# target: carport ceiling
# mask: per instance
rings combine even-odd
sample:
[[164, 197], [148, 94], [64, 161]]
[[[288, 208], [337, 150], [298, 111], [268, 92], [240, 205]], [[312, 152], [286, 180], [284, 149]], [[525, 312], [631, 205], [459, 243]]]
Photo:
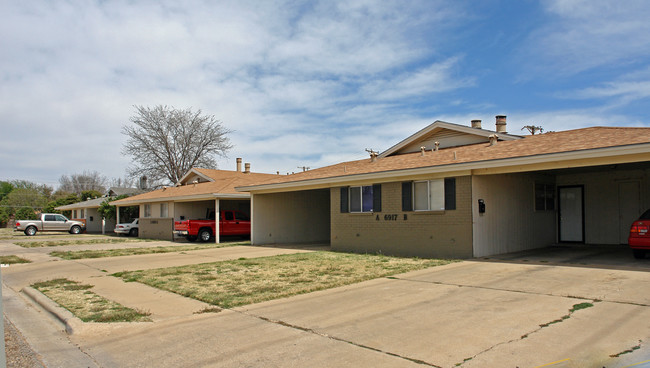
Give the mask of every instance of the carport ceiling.
[[574, 174], [587, 173], [607, 171], [616, 170], [622, 170], [620, 171], [629, 170], [643, 170], [650, 169], [650, 162], [635, 162], [637, 163], [614, 164], [595, 166], [562, 169], [558, 169], [538, 171], [538, 172], [551, 175], [559, 175]]

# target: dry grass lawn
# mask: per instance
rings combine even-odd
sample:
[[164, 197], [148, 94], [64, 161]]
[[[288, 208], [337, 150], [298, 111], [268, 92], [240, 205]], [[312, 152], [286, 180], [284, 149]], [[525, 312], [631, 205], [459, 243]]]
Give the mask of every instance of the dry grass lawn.
[[14, 255], [9, 255], [7, 256], [0, 256], [0, 264], [15, 264], [26, 263], [30, 263], [32, 262], [28, 260]]
[[66, 279], [55, 279], [53, 280], [32, 284], [32, 286], [85, 322], [139, 322], [152, 321], [148, 317], [150, 313], [128, 308], [118, 303], [111, 301], [100, 296], [89, 290], [94, 286], [82, 284]]
[[97, 249], [99, 250], [65, 251], [56, 251], [48, 253], [52, 256], [54, 256], [69, 260], [93, 258], [113, 257], [148, 254], [154, 254], [189, 251], [214, 248], [218, 248], [242, 245], [250, 245], [250, 241], [234, 243], [204, 243], [185, 245], [163, 246], [158, 247], [136, 248], [115, 249], [105, 250]]
[[135, 281], [225, 308], [234, 307], [326, 289], [425, 268], [447, 264], [454, 261], [446, 260], [389, 257], [381, 255], [353, 254], [330, 252], [313, 252], [248, 259], [243, 259], [178, 267], [117, 273], [112, 276], [122, 277], [125, 281]]
[[126, 239], [114, 238], [104, 237], [106, 238], [94, 239], [90, 239], [82, 240], [84, 239], [72, 240], [55, 240], [33, 241], [29, 241], [15, 242], [14, 244], [18, 245], [25, 248], [42, 247], [51, 247], [60, 246], [77, 245], [100, 244], [129, 243], [148, 242], [154, 240], [146, 239], [138, 239], [140, 238]]

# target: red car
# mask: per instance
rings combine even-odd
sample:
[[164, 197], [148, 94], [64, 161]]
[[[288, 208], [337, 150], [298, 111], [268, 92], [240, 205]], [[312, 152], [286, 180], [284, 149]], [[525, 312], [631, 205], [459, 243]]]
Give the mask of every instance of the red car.
[[638, 259], [644, 258], [647, 251], [650, 251], [650, 209], [640, 216], [640, 218], [633, 223], [631, 227], [628, 239], [628, 243], [633, 252], [634, 257]]

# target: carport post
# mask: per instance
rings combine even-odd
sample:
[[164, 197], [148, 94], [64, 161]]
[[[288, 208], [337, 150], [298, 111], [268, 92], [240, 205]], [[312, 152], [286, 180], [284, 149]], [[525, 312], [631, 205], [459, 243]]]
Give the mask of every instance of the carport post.
[[119, 225], [120, 221], [120, 207], [118, 206], [116, 206], [116, 228], [118, 223]]
[[220, 207], [219, 209], [220, 202], [218, 198], [215, 201], [215, 241], [216, 243], [220, 243], [220, 218], [221, 220], [220, 211]]

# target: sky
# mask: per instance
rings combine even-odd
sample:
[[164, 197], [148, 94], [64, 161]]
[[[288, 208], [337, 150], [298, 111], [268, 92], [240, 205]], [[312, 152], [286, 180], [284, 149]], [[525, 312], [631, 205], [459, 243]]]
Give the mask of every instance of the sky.
[[508, 134], [524, 134], [523, 125], [538, 125], [551, 132], [594, 126], [650, 127], [650, 4], [647, 0], [449, 1], [383, 1], [369, 0], [281, 1], [143, 1], [40, 1], [0, 0], [0, 180], [27, 180], [56, 187], [60, 177], [94, 170], [109, 178], [124, 178], [131, 159], [122, 154], [122, 127], [129, 124], [137, 106], [165, 105], [181, 109], [190, 108], [217, 117], [230, 132], [233, 149], [219, 161], [219, 169], [234, 170], [237, 156], [250, 163], [252, 171], [283, 174], [367, 157], [366, 148], [381, 152], [437, 120], [470, 126], [471, 119], [482, 119], [484, 129], [494, 129], [495, 115], [507, 115]]

